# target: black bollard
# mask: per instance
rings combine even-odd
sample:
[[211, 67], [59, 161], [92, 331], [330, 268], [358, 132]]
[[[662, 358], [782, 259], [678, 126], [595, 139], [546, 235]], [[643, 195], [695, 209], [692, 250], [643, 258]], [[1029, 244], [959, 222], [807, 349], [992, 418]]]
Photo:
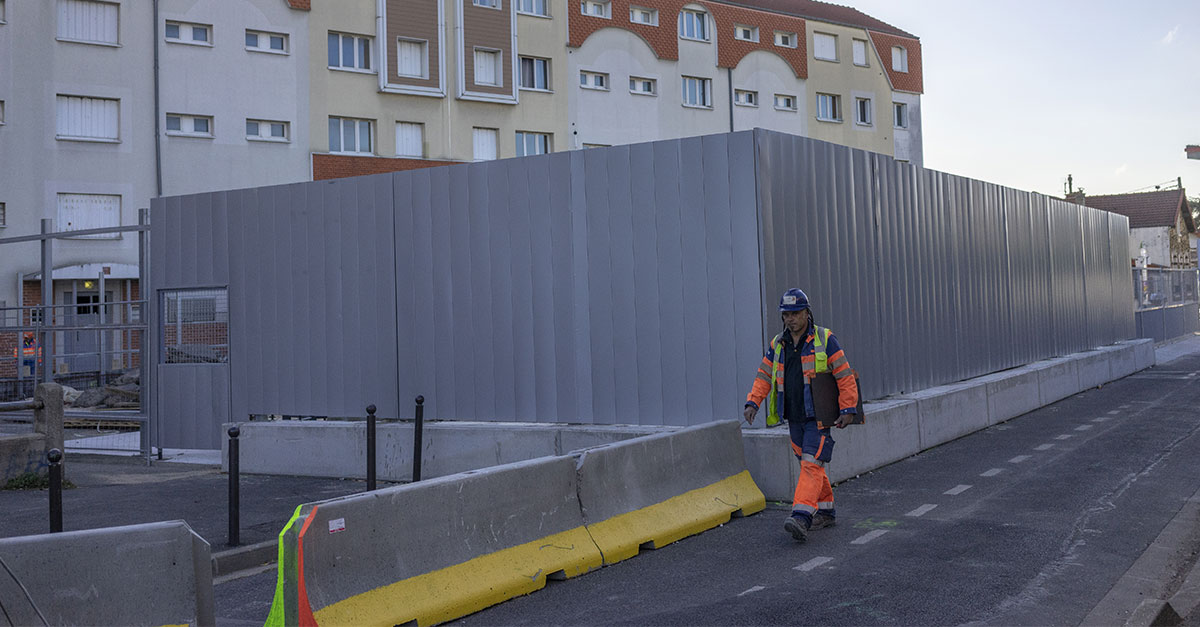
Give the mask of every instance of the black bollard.
[[377, 409], [375, 405], [371, 404], [366, 407], [367, 415], [367, 490], [371, 491], [375, 490], [377, 486], [376, 477], [376, 418], [375, 414]]
[[414, 435], [413, 474], [412, 482], [418, 482], [421, 478], [421, 471], [423, 431], [423, 408], [424, 398], [420, 394], [416, 399]]
[[229, 452], [228, 529], [228, 546], [238, 546], [240, 542], [240, 503], [239, 480], [239, 442], [240, 428], [235, 425], [229, 428], [228, 433], [230, 439], [228, 448]]
[[55, 448], [47, 451], [47, 460], [49, 464], [49, 501], [50, 533], [62, 532], [63, 528], [62, 495], [62, 489], [63, 467], [62, 463], [63, 455], [59, 449]]

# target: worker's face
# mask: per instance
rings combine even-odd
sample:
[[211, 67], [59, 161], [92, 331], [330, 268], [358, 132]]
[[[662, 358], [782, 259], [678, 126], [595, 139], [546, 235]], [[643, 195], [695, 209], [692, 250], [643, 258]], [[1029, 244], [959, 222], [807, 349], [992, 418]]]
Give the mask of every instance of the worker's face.
[[809, 310], [803, 310], [801, 311], [786, 311], [782, 312], [782, 317], [785, 325], [790, 332], [797, 334], [806, 329], [809, 321]]

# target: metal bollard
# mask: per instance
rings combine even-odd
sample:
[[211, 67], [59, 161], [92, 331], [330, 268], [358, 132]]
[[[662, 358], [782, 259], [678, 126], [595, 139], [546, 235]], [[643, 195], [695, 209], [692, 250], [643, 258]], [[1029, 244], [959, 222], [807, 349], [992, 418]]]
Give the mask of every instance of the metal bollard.
[[423, 407], [424, 397], [420, 395], [415, 398], [416, 403], [414, 432], [413, 465], [412, 482], [420, 481], [421, 477], [422, 447], [423, 435]]
[[239, 442], [240, 428], [235, 425], [228, 429], [229, 441], [228, 449], [229, 453], [228, 530], [228, 546], [236, 546], [240, 545], [240, 520], [239, 459], [240, 455]]
[[52, 448], [47, 453], [47, 460], [49, 464], [49, 501], [50, 533], [62, 532], [63, 528], [62, 495], [63, 461], [63, 454], [58, 448]]
[[367, 470], [366, 474], [367, 480], [367, 491], [371, 491], [375, 490], [377, 486], [376, 477], [376, 418], [375, 414], [377, 409], [375, 405], [371, 404], [366, 407], [367, 415]]

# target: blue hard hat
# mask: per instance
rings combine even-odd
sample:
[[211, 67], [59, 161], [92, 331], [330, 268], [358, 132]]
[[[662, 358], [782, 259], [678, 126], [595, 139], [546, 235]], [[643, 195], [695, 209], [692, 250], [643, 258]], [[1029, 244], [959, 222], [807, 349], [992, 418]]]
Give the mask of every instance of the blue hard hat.
[[795, 288], [787, 290], [781, 298], [779, 306], [779, 311], [801, 311], [810, 309], [809, 300], [806, 294], [802, 290]]

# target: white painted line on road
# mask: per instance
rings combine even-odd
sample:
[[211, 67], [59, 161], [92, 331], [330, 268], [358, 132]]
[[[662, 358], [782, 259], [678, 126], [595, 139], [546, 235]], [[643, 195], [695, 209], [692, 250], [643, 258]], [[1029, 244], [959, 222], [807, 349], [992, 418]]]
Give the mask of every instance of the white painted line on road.
[[806, 572], [832, 561], [833, 558], [829, 557], [816, 557], [805, 562], [795, 567], [794, 570], [802, 571]]
[[1112, 419], [1110, 416], [1102, 416], [1093, 419], [1092, 422], [1101, 423], [1101, 422], [1105, 422]]
[[944, 492], [944, 494], [949, 495], [957, 495], [962, 493], [971, 488], [973, 486], [964, 484], [960, 484]]
[[938, 506], [935, 504], [925, 504], [909, 512], [905, 515], [909, 517], [919, 517], [932, 510]]
[[867, 533], [851, 542], [851, 544], [865, 544], [887, 533], [888, 529], [877, 529]]
[[[1122, 412], [1119, 410], [1112, 410], [1106, 413], [1108, 413], [1108, 415], [1118, 415]], [[1122, 406], [1122, 408], [1126, 407], [1128, 406]]]
[[1031, 455], [1019, 455], [1010, 459], [1008, 463], [1020, 463], [1025, 461], [1031, 458]]
[[1078, 431], [1086, 431], [1092, 429], [1094, 425], [1090, 425], [1084, 424], [1086, 425], [1081, 425], [1076, 427], [1075, 430]]
[[1063, 435], [1056, 436], [1055, 439], [1060, 440], [1065, 440], [1070, 438], [1074, 436], [1071, 434], [1061, 434]]
[[742, 592], [737, 595], [739, 597], [765, 589], [765, 587], [760, 585], [756, 585]]
[[1003, 468], [992, 468], [979, 475], [985, 477], [990, 477], [995, 476], [1003, 472]]
[[1055, 446], [1051, 443], [1048, 443], [1037, 446], [1034, 450], [1041, 451], [1049, 450]]

